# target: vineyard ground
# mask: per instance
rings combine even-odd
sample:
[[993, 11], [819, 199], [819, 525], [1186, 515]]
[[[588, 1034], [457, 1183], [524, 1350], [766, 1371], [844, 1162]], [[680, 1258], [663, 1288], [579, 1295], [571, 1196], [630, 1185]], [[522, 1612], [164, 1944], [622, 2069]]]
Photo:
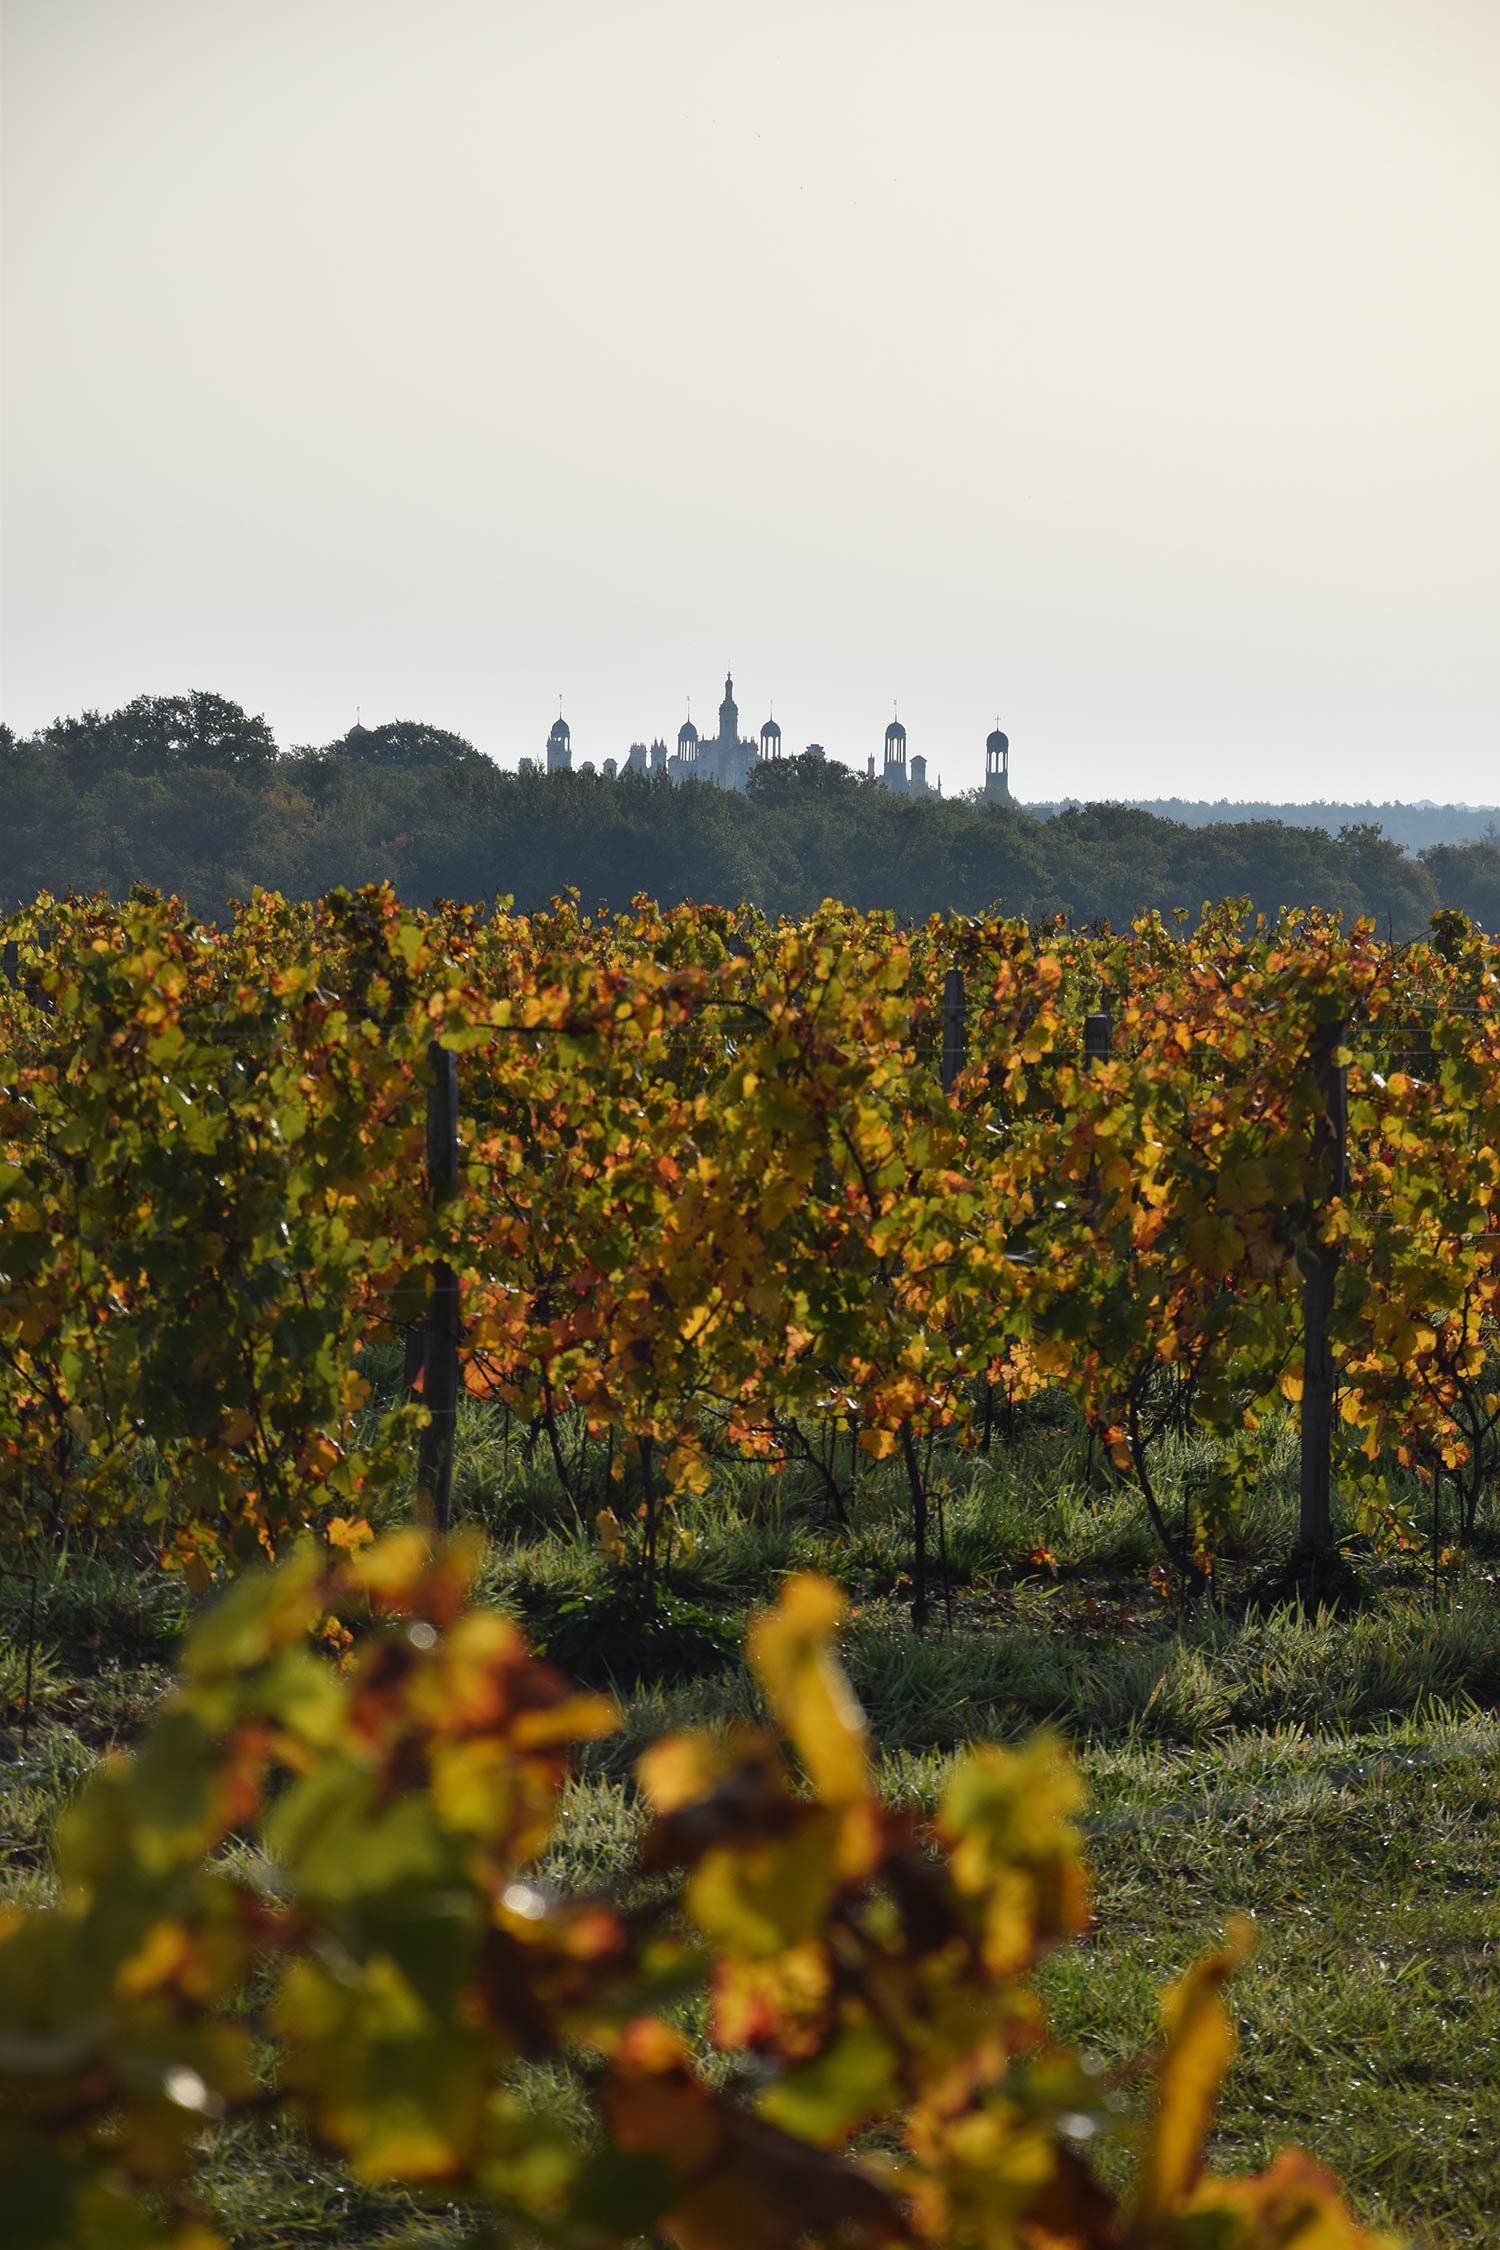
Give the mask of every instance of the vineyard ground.
[[[1155, 1992], [1241, 1908], [1256, 1916], [1260, 1944], [1235, 1993], [1242, 2039], [1217, 2138], [1222, 2162], [1250, 2165], [1284, 2142], [1308, 2144], [1345, 2176], [1364, 2216], [1414, 2228], [1430, 2249], [1500, 2242], [1500, 1927], [1494, 1906], [1500, 1835], [1500, 1541], [1432, 1585], [1422, 1556], [1359, 1559], [1379, 1598], [1339, 1618], [1257, 1609], [1248, 1596], [1287, 1542], [1296, 1464], [1289, 1430], [1269, 1436], [1264, 1481], [1221, 1571], [1220, 1607], [1185, 1615], [1153, 1589], [1139, 1504], [1092, 1469], [1081, 1433], [1052, 1409], [1036, 1410], [985, 1459], [931, 1465], [944, 1502], [949, 1604], [921, 1639], [907, 1622], [905, 1496], [892, 1472], [865, 1462], [851, 1491], [847, 1451], [829, 1461], [847, 1520], [840, 1524], [823, 1474], [726, 1468], [682, 1514], [686, 1541], [670, 1569], [657, 1679], [630, 1678], [639, 1625], [589, 1527], [603, 1493], [603, 1457], [562, 1432], [580, 1504], [565, 1499], [542, 1447], [528, 1450], [493, 1410], [465, 1405], [458, 1458], [458, 1509], [493, 1533], [492, 1593], [561, 1658], [618, 1674], [626, 1724], [574, 1784], [548, 1870], [569, 1887], [610, 1881], [626, 1863], [636, 1821], [627, 1778], [635, 1748], [666, 1725], [720, 1721], [752, 1706], [736, 1650], [744, 1618], [784, 1568], [812, 1564], [842, 1579], [854, 1607], [846, 1654], [881, 1743], [887, 1788], [904, 1801], [933, 1803], [955, 1745], [1054, 1722], [1072, 1738], [1091, 1789], [1098, 1936], [1053, 1961], [1046, 1978], [1060, 2033], [1115, 2059], [1151, 2038]], [[4, 1890], [12, 1897], [44, 1893], [55, 1813], [95, 1758], [135, 1733], [165, 1684], [186, 1611], [182, 1590], [147, 1563], [78, 1554], [38, 1598], [39, 1646], [29, 1735], [15, 1724], [24, 1684], [28, 1590], [0, 1586], [0, 1714], [7, 1716], [0, 1779]], [[355, 2185], [296, 2141], [258, 2127], [240, 2129], [212, 2154], [210, 2192], [236, 2245], [458, 2243], [459, 2214], [424, 2219]], [[1208, 1465], [1206, 1441], [1190, 1440], [1167, 1463], [1166, 1490], [1176, 1494]], [[561, 2081], [538, 2085], [538, 2099], [568, 2104]]]

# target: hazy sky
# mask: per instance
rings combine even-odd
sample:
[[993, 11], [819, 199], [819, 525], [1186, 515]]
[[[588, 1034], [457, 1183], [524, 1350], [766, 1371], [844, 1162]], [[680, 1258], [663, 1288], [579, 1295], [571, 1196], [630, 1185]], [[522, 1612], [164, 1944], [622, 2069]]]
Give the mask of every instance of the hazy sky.
[[1500, 5], [1484, 0], [526, 0], [4, 0], [4, 715], [18, 728], [142, 692], [212, 687], [266, 713], [283, 743], [327, 740], [353, 720], [418, 715], [458, 729], [505, 763], [541, 745], [561, 691], [580, 757], [712, 715], [731, 662], [745, 719], [862, 763], [898, 699], [911, 739], [954, 788], [974, 785], [996, 714], [1010, 732], [1016, 793], [1500, 797]]

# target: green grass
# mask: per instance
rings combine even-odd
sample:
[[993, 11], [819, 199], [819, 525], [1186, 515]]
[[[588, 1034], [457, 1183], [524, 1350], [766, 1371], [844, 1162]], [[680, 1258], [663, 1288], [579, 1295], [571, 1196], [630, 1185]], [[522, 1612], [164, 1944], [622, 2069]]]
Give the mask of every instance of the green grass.
[[[845, 1653], [880, 1740], [885, 1787], [900, 1801], [930, 1807], [961, 1745], [1052, 1724], [1070, 1735], [1090, 1786], [1096, 1929], [1044, 1972], [1058, 2032], [1104, 2059], [1124, 2061], [1152, 2040], [1159, 1989], [1242, 1910], [1255, 1917], [1258, 1945], [1233, 1994], [1243, 2040], [1220, 2118], [1216, 2156], [1236, 2168], [1301, 2143], [1344, 2175], [1359, 2210], [1433, 2247], [1500, 2242], [1500, 1613], [1492, 1555], [1481, 1548], [1434, 1589], [1422, 1555], [1393, 1560], [1349, 1545], [1369, 1590], [1364, 1605], [1339, 1616], [1257, 1606], [1254, 1590], [1289, 1544], [1296, 1462], [1288, 1431], [1269, 1434], [1261, 1481], [1236, 1526], [1214, 1604], [1181, 1611], [1149, 1586], [1150, 1545], [1137, 1502], [1100, 1477], [1077, 1430], [1045, 1409], [986, 1460], [932, 1464], [942, 1495], [948, 1570], [926, 1635], [910, 1629], [904, 1492], [891, 1470], [837, 1454], [843, 1521], [820, 1475], [727, 1466], [682, 1517], [693, 1544], [672, 1569], [662, 1677], [632, 1677], [632, 1624], [610, 1626], [620, 1584], [588, 1528], [606, 1490], [597, 1448], [579, 1462], [579, 1503], [559, 1495], [549, 1459], [486, 1409], [465, 1407], [456, 1479], [459, 1507], [493, 1534], [488, 1593], [554, 1647], [584, 1629], [597, 1667], [616, 1672], [626, 1715], [621, 1736], [594, 1749], [565, 1798], [547, 1872], [572, 1887], [625, 1880], [639, 1826], [629, 1769], [639, 1746], [667, 1725], [718, 1723], [755, 1705], [735, 1648], [746, 1617], [788, 1569], [815, 1565], [840, 1579], [855, 1609]], [[17, 1723], [30, 1589], [0, 1581], [0, 1844], [8, 1896], [45, 1894], [50, 1824], [95, 1757], [137, 1733], [164, 1681], [187, 1610], [181, 1591], [147, 1568], [79, 1554], [39, 1592], [31, 1727]], [[361, 2189], [291, 2134], [256, 2125], [222, 2138], [204, 2180], [231, 2240], [239, 2246], [457, 2242], [462, 2220]], [[1206, 1464], [1202, 1439], [1168, 1450], [1162, 1488], [1174, 1506]], [[1421, 1494], [1393, 1487], [1393, 1497], [1420, 1515]]]
[[1094, 1851], [1100, 1936], [1053, 1963], [1047, 1980], [1060, 2029], [1084, 2045], [1114, 2056], [1150, 2036], [1155, 1991], [1240, 1907], [1254, 1914], [1260, 1942], [1234, 1993], [1242, 2044], [1216, 2147], [1231, 2167], [1261, 2161], [1287, 2142], [1310, 2146], [1342, 2172], [1369, 2217], [1423, 2228], [1430, 2242], [1494, 2242], [1500, 2223], [1500, 2165], [1493, 2146], [1493, 2119], [1500, 2114], [1500, 2019], [1494, 1879], [1500, 1833], [1500, 1732], [1488, 1718], [1339, 1737], [1246, 1738], [1230, 1778], [1180, 1754], [1089, 1760], [1100, 1806]]

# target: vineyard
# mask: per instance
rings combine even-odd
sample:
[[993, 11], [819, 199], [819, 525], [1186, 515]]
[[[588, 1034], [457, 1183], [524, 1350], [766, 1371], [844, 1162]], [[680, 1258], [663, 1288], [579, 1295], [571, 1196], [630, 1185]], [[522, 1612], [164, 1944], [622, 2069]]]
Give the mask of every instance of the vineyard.
[[[1085, 1490], [1150, 1541], [1149, 1600], [1208, 1634], [1268, 1478], [1295, 1493], [1260, 1591], [1305, 1618], [1323, 1601], [1351, 1611], [1389, 1561], [1445, 1600], [1491, 1539], [1500, 1448], [1500, 947], [1451, 914], [1409, 946], [1314, 915], [1253, 916], [1243, 902], [1118, 934], [977, 918], [911, 927], [830, 905], [798, 924], [711, 908], [413, 912], [373, 889], [304, 907], [261, 895], [217, 928], [145, 893], [124, 907], [44, 898], [0, 931], [0, 1559], [18, 1620], [68, 1571], [112, 1555], [189, 1608], [224, 1586], [134, 1767], [102, 1769], [62, 1834], [64, 1912], [26, 1901], [0, 1936], [0, 2077], [42, 2244], [217, 2241], [187, 2188], [205, 2123], [265, 2108], [238, 1994], [270, 1976], [284, 2111], [363, 2180], [500, 2214], [529, 2241], [846, 2242], [1317, 2246], [1364, 2242], [1324, 2174], [1289, 2157], [1229, 2186], [1201, 2166], [1210, 2111], [1233, 2044], [1219, 1989], [1245, 1951], [1235, 1938], [1173, 1987], [1133, 2186], [1089, 2153], [1130, 2137], [1131, 2095], [1054, 2040], [1033, 1976], [1086, 1922], [1073, 1778], [1052, 1748], [962, 1755], [930, 1802], [935, 1840], [883, 1795], [833, 1645], [847, 1603], [805, 1574], [749, 1630], [764, 1731], [669, 1733], [642, 1757], [618, 1861], [634, 1904], [535, 1887], [536, 1855], [556, 1845], [568, 1744], [608, 1737], [618, 1714], [534, 1661], [492, 1605], [467, 1531], [492, 1508], [476, 1447], [588, 1565], [542, 1634], [556, 1663], [622, 1689], [719, 1661], [720, 1626], [689, 1589], [738, 1493], [766, 1523], [793, 1491], [810, 1558], [837, 1576], [876, 1523], [918, 1668], [972, 1615], [972, 1571], [955, 1512], [965, 1476], [1076, 1432]], [[567, 2060], [588, 2124], [540, 2128], [513, 2081]], [[1039, 1524], [1027, 1568], [1057, 1572]], [[33, 1721], [30, 1646], [18, 1723]]]
[[[899, 1458], [909, 1486], [914, 1616], [925, 1622], [942, 1535], [929, 1488], [930, 1447], [988, 1448], [998, 1419], [1049, 1389], [1077, 1401], [1109, 1466], [1137, 1492], [1176, 1579], [1199, 1587], [1256, 1476], [1261, 1423], [1288, 1401], [1303, 1420], [1301, 1544], [1310, 1563], [1332, 1548], [1331, 1483], [1361, 1528], [1398, 1535], [1384, 1471], [1393, 1459], [1429, 1480], [1443, 1549], [1471, 1540], [1497, 1465], [1494, 1327], [1500, 1279], [1500, 955], [1455, 916], [1425, 945], [1394, 949], [1311, 917], [1266, 926], [1231, 906], [1187, 934], [1149, 921], [1122, 939], [975, 921], [907, 931], [831, 908], [808, 924], [768, 926], [707, 909], [588, 922], [567, 904], [525, 920], [448, 908], [424, 919], [377, 891], [304, 909], [261, 897], [219, 932], [153, 902], [115, 913], [47, 902], [9, 926], [0, 999], [0, 1139], [8, 1253], [2, 1313], [6, 1533], [13, 1546], [129, 1515], [194, 1574], [275, 1546], [303, 1521], [358, 1526], [399, 1471], [419, 1416], [361, 1426], [363, 1353], [397, 1335], [431, 1414], [420, 1468], [425, 1503], [444, 1524], [457, 1390], [503, 1409], [548, 1453], [560, 1487], [653, 1579], [677, 1500], [727, 1459], [817, 1461], [837, 1510], [864, 1459]], [[1186, 1516], [1169, 1522], [1152, 1477], [1162, 1435], [1199, 1424], [1230, 1449]], [[589, 1493], [561, 1434], [569, 1419], [606, 1448], [603, 1482]]]

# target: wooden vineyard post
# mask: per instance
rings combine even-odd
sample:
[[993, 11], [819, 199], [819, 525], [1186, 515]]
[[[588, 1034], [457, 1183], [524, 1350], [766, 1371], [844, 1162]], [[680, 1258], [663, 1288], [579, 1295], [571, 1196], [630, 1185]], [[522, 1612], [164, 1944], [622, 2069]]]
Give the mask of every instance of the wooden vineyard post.
[[[908, 1481], [912, 1513], [912, 1620], [918, 1631], [926, 1625], [929, 1612], [927, 1557], [928, 1495], [910, 1423], [906, 1421], [901, 1428], [901, 1448]], [[963, 971], [955, 966], [945, 972], [942, 998], [940, 1080], [944, 1096], [951, 1099], [953, 1088], [964, 1067], [967, 1047], [966, 992]]]
[[967, 1042], [965, 981], [961, 969], [953, 968], [945, 972], [942, 1023], [941, 1082], [944, 1095], [949, 1095], [965, 1064]]
[[[1112, 1050], [1113, 1018], [1106, 1008], [1087, 1014], [1083, 1027], [1084, 1072], [1090, 1073], [1110, 1059]], [[1098, 1163], [1090, 1162], [1086, 1185], [1087, 1196], [1091, 1205], [1097, 1205], [1099, 1197], [1099, 1178]]]
[[1301, 1419], [1299, 1548], [1310, 1561], [1332, 1553], [1331, 1472], [1335, 1377], [1329, 1330], [1342, 1244], [1320, 1239], [1328, 1202], [1345, 1194], [1347, 1182], [1347, 1118], [1346, 1075], [1336, 1058], [1347, 1028], [1341, 1021], [1316, 1027], [1310, 1050], [1316, 1101], [1310, 1156], [1312, 1183], [1311, 1222], [1299, 1262], [1303, 1276], [1303, 1353]]
[[1084, 1020], [1083, 1037], [1085, 1069], [1091, 1069], [1111, 1058], [1113, 1023], [1109, 1010], [1101, 1009], [1086, 1016]]
[[[440, 1532], [447, 1532], [450, 1516], [457, 1401], [460, 1324], [459, 1283], [447, 1259], [433, 1260], [425, 1333], [423, 1397], [430, 1419], [421, 1436], [418, 1463], [418, 1508]], [[457, 1069], [455, 1055], [434, 1040], [427, 1051], [431, 1077], [427, 1096], [426, 1161], [429, 1208], [440, 1210], [457, 1196], [459, 1186]]]

